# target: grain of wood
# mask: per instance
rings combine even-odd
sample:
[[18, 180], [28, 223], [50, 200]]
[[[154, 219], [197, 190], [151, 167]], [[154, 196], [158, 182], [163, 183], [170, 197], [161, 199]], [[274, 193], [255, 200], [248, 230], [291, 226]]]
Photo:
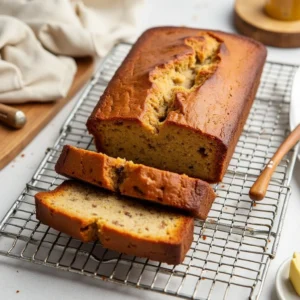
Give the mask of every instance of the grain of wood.
[[67, 96], [54, 102], [42, 103], [29, 103], [17, 105], [12, 105], [12, 106], [21, 110], [24, 112], [27, 118], [27, 122], [23, 128], [19, 130], [13, 129], [1, 124], [0, 125], [0, 170], [4, 167], [24, 149], [30, 142], [49, 122], [61, 109], [83, 86], [91, 77], [94, 71], [94, 62], [92, 58], [86, 57], [88, 58], [82, 58], [77, 60], [78, 69], [73, 83]]
[[271, 18], [264, 10], [265, 0], [236, 0], [234, 11], [234, 23], [238, 31], [242, 34], [255, 39], [267, 45], [272, 46], [285, 48], [300, 47], [300, 21], [283, 21]]

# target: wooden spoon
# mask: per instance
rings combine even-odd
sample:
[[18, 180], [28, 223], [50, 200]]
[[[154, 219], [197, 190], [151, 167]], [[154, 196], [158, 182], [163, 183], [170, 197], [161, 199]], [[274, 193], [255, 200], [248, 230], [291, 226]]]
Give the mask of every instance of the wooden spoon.
[[21, 128], [25, 125], [26, 121], [26, 117], [24, 113], [20, 110], [6, 105], [0, 103], [0, 122], [5, 124], [16, 129], [20, 129]]
[[257, 179], [254, 183], [249, 192], [249, 195], [252, 200], [262, 200], [265, 196], [269, 183], [273, 173], [283, 157], [287, 154], [289, 150], [295, 146], [300, 139], [300, 123], [290, 134], [286, 139], [280, 146], [276, 152], [270, 160], [265, 168]]

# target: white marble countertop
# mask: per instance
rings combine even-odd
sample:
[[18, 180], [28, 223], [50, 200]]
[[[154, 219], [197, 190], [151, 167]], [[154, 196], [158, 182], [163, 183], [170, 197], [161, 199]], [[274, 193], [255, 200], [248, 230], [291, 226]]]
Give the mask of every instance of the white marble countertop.
[[[0, 299], [71, 299], [120, 299], [165, 299], [170, 297], [155, 293], [131, 288], [97, 280], [90, 278], [24, 262], [0, 256]], [[145, 10], [142, 18], [141, 31], [147, 27], [163, 25], [180, 25], [221, 30], [235, 32], [232, 22], [233, 0], [220, 0], [216, 1], [206, 0], [181, 1], [177, 0], [148, 0], [145, 4]], [[0, 220], [5, 214], [32, 176], [44, 155], [46, 148], [52, 146], [58, 135], [61, 126], [76, 102], [76, 96], [36, 137], [22, 152], [23, 156], [19, 156], [0, 172], [0, 197], [1, 201], [0, 210]], [[271, 263], [260, 299], [276, 299], [275, 285], [275, 277], [278, 267], [286, 258], [291, 257], [295, 250], [300, 251], [300, 236], [298, 232], [300, 225], [300, 164], [297, 160], [291, 184], [292, 194], [290, 200], [276, 257]], [[300, 64], [300, 49], [282, 49], [268, 47], [268, 60], [277, 61], [287, 63]], [[0, 140], [0, 145], [6, 142]]]

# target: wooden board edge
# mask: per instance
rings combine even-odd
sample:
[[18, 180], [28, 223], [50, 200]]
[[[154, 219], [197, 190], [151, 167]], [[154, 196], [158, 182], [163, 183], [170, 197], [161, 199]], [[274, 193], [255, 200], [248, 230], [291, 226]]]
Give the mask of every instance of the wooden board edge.
[[300, 27], [299, 29], [299, 33], [285, 33], [273, 31], [267, 31], [258, 27], [252, 25], [247, 22], [234, 10], [234, 24], [237, 30], [242, 34], [252, 38], [261, 42], [266, 45], [275, 47], [286, 48], [296, 48], [300, 47]]
[[[0, 171], [13, 160], [34, 138], [49, 122], [65, 104], [69, 102], [76, 94], [91, 78], [94, 73], [95, 67], [95, 61], [90, 57], [91, 61], [92, 59], [90, 69], [86, 70], [84, 76], [80, 77], [80, 79], [77, 83], [76, 87], [71, 87], [68, 94], [62, 101], [58, 100], [55, 110], [50, 111], [45, 119], [40, 122], [38, 126], [27, 134], [25, 134], [23, 141], [16, 147], [8, 152], [4, 153], [0, 161]], [[26, 142], [24, 141], [26, 137]]]

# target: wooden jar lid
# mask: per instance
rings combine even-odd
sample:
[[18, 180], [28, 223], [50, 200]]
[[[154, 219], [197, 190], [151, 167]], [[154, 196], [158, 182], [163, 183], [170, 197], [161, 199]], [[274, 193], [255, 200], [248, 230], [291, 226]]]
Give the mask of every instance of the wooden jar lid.
[[235, 6], [234, 19], [235, 25], [239, 32], [245, 35], [253, 38], [267, 45], [286, 48], [295, 47], [300, 47], [300, 20], [296, 21], [283, 21], [271, 18], [264, 11], [265, 0], [236, 0]]

